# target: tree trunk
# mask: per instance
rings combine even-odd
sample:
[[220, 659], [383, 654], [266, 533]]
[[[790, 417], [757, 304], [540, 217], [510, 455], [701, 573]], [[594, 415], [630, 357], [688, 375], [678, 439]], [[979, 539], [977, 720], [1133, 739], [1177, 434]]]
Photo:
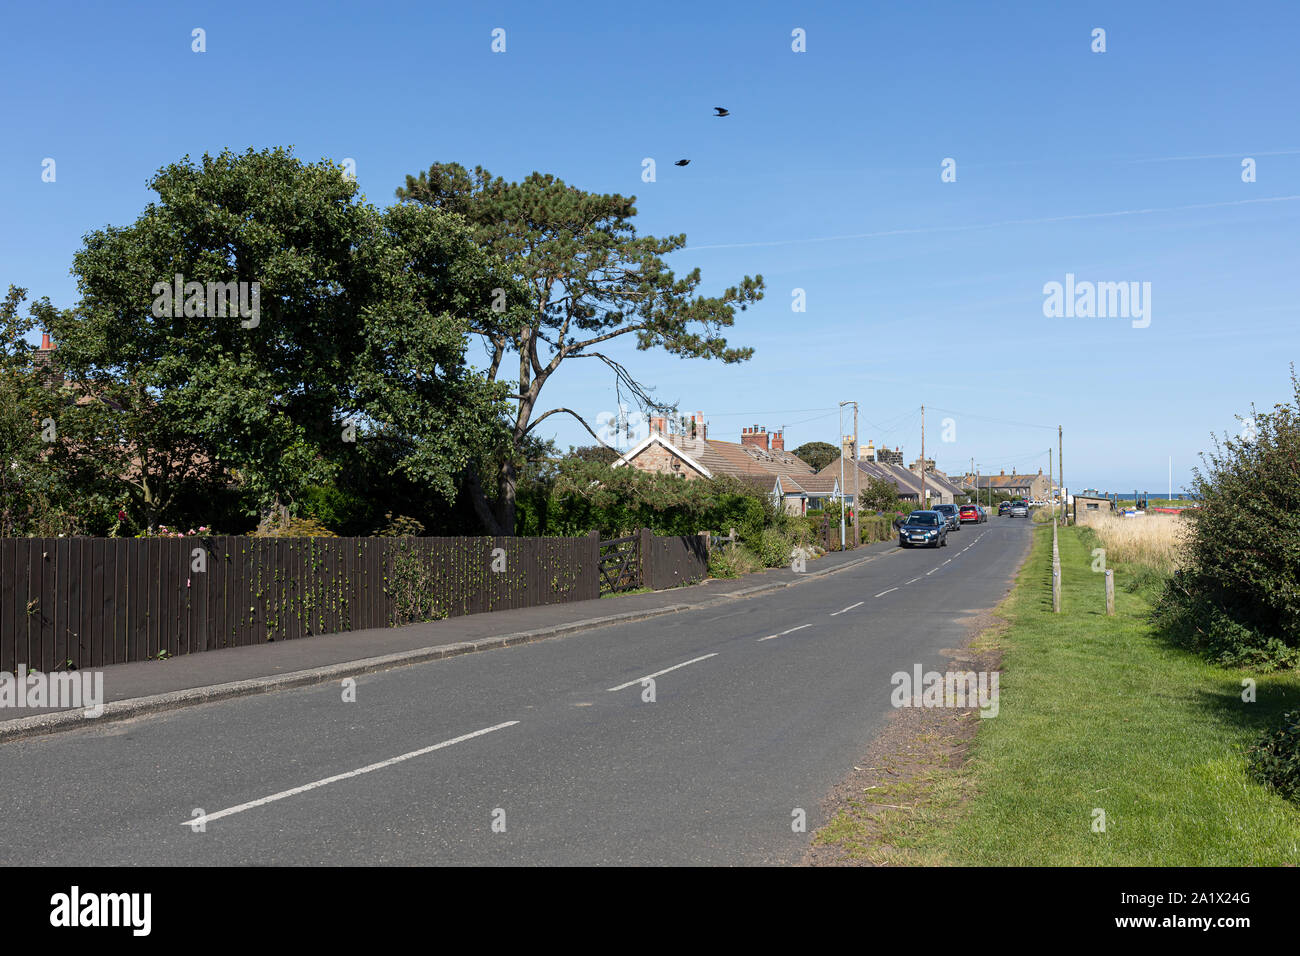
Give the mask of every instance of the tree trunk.
[[514, 536], [516, 525], [517, 470], [512, 460], [507, 460], [501, 464], [498, 475], [498, 497], [496, 505], [496, 520], [501, 530], [497, 533], [506, 536]]
[[471, 467], [468, 472], [466, 480], [466, 488], [474, 508], [476, 515], [491, 536], [504, 536], [503, 530], [487, 500], [477, 470]]

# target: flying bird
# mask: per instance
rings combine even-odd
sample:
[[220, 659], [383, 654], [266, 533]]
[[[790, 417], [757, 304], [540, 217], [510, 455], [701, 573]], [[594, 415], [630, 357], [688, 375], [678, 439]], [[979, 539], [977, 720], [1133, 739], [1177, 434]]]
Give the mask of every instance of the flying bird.
[[729, 115], [729, 111], [725, 108], [721, 107], [714, 107], [717, 117], [724, 117]]
[[690, 163], [690, 159], [682, 159], [677, 161], [674, 165], [682, 167], [686, 166]]

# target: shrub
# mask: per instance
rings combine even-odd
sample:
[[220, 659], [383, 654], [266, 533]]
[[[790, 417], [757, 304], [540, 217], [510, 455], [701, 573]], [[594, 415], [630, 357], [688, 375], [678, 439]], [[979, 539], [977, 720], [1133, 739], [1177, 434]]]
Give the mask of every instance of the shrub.
[[1280, 726], [1264, 733], [1256, 744], [1247, 753], [1248, 772], [1253, 780], [1276, 789], [1283, 797], [1300, 803], [1300, 709], [1284, 714]]
[[792, 552], [795, 544], [793, 535], [779, 528], [765, 528], [758, 534], [754, 549], [758, 560], [763, 567], [771, 568], [787, 566], [792, 562]]
[[288, 538], [309, 537], [338, 537], [335, 533], [326, 528], [315, 519], [296, 516], [273, 515], [264, 519], [254, 531], [250, 533], [249, 537], [284, 537]]
[[1204, 506], [1185, 515], [1189, 529], [1182, 571], [1173, 576], [1157, 608], [1156, 619], [1171, 638], [1204, 652], [1221, 663], [1266, 669], [1295, 666], [1300, 660], [1300, 471], [1294, 463], [1300, 458], [1300, 384], [1292, 370], [1294, 405], [1276, 405], [1274, 412], [1254, 415], [1242, 437], [1216, 441], [1214, 451], [1201, 457], [1207, 470], [1194, 469], [1194, 487]]
[[715, 548], [710, 551], [708, 570], [710, 577], [719, 578], [734, 578], [744, 574], [759, 570], [761, 566], [757, 557], [744, 544], [736, 543]]
[[375, 536], [392, 537], [417, 537], [422, 535], [424, 531], [424, 525], [419, 521], [406, 515], [400, 515], [394, 518], [391, 512], [385, 514], [386, 523], [374, 532]]
[[861, 539], [863, 544], [892, 540], [896, 534], [892, 525], [894, 515], [861, 515], [860, 520]]

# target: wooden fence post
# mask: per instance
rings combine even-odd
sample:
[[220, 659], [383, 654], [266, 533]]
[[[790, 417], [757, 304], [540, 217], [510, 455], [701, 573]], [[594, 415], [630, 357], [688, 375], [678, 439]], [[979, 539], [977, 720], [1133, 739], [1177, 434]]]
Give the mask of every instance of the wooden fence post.
[[1106, 612], [1107, 616], [1114, 616], [1114, 582], [1112, 569], [1106, 569], [1105, 574], [1105, 584]]
[[1058, 544], [1057, 523], [1054, 517], [1053, 524], [1052, 567], [1053, 613], [1060, 613], [1061, 607], [1061, 570]]
[[639, 533], [638, 550], [640, 577], [640, 587], [650, 587], [653, 579], [651, 571], [652, 551], [652, 531], [647, 528], [642, 528]]

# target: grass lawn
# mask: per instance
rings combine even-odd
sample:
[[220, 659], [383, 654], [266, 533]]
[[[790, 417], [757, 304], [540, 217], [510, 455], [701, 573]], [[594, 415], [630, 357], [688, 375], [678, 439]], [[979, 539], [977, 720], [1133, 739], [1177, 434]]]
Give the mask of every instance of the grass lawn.
[[[1211, 665], [1156, 638], [1144, 620], [1154, 593], [1125, 590], [1125, 583], [1151, 576], [1115, 565], [1116, 616], [1104, 616], [1104, 576], [1091, 570], [1094, 537], [1085, 528], [1062, 529], [1063, 614], [1050, 613], [1051, 525], [1036, 527], [1034, 551], [1000, 612], [1010, 626], [993, 640], [1002, 650], [1000, 715], [981, 721], [968, 761], [958, 770], [939, 758], [931, 772], [890, 789], [873, 789], [871, 799], [907, 807], [873, 817], [874, 852], [853, 833], [862, 825], [852, 812], [841, 812], [818, 837], [884, 862], [1008, 865], [1271, 865], [1300, 863], [1300, 808], [1245, 777], [1243, 751], [1286, 710], [1300, 706], [1300, 674], [1258, 674]], [[1242, 679], [1257, 680], [1257, 703], [1242, 702]], [[1094, 810], [1105, 812], [1105, 832], [1094, 832]]]

